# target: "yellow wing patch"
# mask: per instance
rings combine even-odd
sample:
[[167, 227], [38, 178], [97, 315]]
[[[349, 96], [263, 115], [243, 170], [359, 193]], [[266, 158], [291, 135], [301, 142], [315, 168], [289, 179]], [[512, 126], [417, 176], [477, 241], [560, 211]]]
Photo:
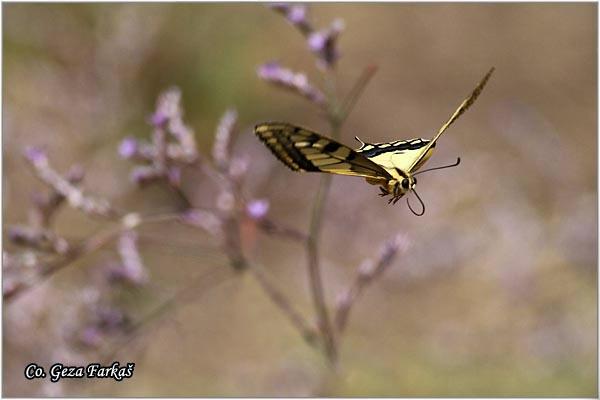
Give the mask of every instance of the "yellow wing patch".
[[415, 160], [420, 157], [424, 151], [428, 152], [415, 170], [419, 168], [433, 153], [433, 146], [426, 150], [425, 149], [430, 140], [416, 138], [415, 139], [394, 141], [395, 142], [379, 143], [374, 144], [364, 143], [357, 151], [365, 156], [370, 160], [381, 166], [393, 175], [397, 175], [397, 169], [406, 173]]

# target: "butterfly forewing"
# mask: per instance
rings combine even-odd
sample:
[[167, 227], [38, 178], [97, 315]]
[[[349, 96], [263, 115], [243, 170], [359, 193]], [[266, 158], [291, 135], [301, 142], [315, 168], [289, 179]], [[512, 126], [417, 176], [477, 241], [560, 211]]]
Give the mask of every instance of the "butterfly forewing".
[[323, 172], [337, 174], [363, 177], [385, 182], [392, 177], [384, 168], [352, 149], [334, 140], [308, 130], [290, 124], [273, 122], [261, 124], [255, 127], [255, 133], [267, 146], [277, 158], [294, 171]]
[[409, 167], [408, 172], [413, 173], [425, 162], [425, 158], [431, 155], [429, 151], [430, 148], [434, 147], [435, 143], [451, 124], [455, 122], [468, 108], [472, 106], [482, 91], [495, 69], [492, 67], [483, 78], [469, 96], [465, 99], [463, 101], [452, 115], [440, 129], [431, 141], [424, 149], [428, 154], [422, 154], [415, 158], [411, 166]]

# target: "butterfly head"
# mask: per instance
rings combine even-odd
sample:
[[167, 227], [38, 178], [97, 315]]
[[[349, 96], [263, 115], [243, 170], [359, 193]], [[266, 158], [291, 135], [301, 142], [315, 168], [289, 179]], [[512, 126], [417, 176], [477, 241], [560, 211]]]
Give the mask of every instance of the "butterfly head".
[[417, 183], [417, 181], [415, 177], [411, 175], [402, 179], [400, 183], [401, 188], [404, 190], [404, 193], [408, 192], [409, 190], [413, 190]]
[[394, 204], [407, 193], [415, 188], [417, 181], [415, 177], [411, 175], [405, 175], [398, 180], [396, 179], [390, 179], [387, 183], [387, 187], [382, 189], [382, 195], [390, 195], [392, 196], [389, 202]]

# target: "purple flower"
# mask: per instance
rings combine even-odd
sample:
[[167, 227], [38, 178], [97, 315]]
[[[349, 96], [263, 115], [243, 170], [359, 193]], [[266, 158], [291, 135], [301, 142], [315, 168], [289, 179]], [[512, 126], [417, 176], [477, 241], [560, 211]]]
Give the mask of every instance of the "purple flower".
[[327, 68], [331, 68], [335, 63], [339, 57], [339, 52], [337, 48], [337, 41], [339, 34], [344, 30], [344, 22], [340, 19], [334, 20], [329, 28], [325, 30], [311, 33], [308, 38], [307, 42], [309, 49], [315, 53], [318, 56], [321, 66]]
[[307, 17], [307, 10], [306, 6], [302, 5], [295, 5], [291, 7], [290, 7], [287, 13], [287, 17], [292, 23], [297, 24], [303, 23], [306, 21]]
[[224, 190], [219, 194], [217, 198], [216, 203], [218, 209], [225, 212], [229, 212], [233, 210], [235, 206], [235, 196], [229, 190]]
[[157, 127], [161, 127], [162, 126], [168, 121], [169, 117], [164, 113], [160, 110], [157, 110], [150, 118], [150, 122], [153, 126]]
[[131, 181], [139, 185], [144, 185], [158, 180], [164, 176], [162, 172], [152, 166], [138, 166], [131, 171], [130, 177]]
[[126, 321], [125, 315], [119, 310], [115, 308], [106, 307], [102, 307], [97, 310], [98, 325], [105, 330], [113, 330], [120, 327], [124, 325]]
[[260, 78], [265, 80], [269, 80], [278, 79], [279, 75], [282, 68], [278, 62], [272, 61], [259, 66], [257, 72]]
[[196, 209], [194, 210], [190, 210], [184, 213], [182, 217], [182, 221], [190, 225], [198, 227], [205, 230], [205, 231], [214, 236], [222, 236], [222, 222], [220, 218], [215, 214], [209, 211]]
[[50, 231], [29, 226], [10, 226], [8, 229], [8, 234], [9, 240], [16, 244], [44, 251], [51, 251], [60, 254], [65, 254], [69, 249], [69, 245], [67, 241]]
[[310, 84], [305, 74], [301, 73], [295, 73], [289, 69], [282, 67], [278, 62], [270, 62], [260, 66], [257, 70], [257, 73], [260, 78], [268, 82], [299, 94], [320, 106], [324, 105], [326, 101], [324, 94], [319, 90]]
[[69, 169], [65, 175], [65, 177], [69, 182], [74, 184], [82, 181], [85, 175], [85, 171], [82, 166], [78, 164], [73, 164]]
[[43, 148], [36, 146], [27, 146], [24, 151], [24, 155], [28, 161], [35, 165], [47, 164], [48, 160], [46, 152]]
[[158, 99], [157, 104], [156, 111], [153, 117], [156, 122], [160, 124], [169, 119], [180, 117], [182, 113], [180, 108], [181, 92], [179, 88], [175, 87], [171, 87], [161, 94]]
[[181, 182], [181, 168], [176, 166], [173, 166], [168, 169], [167, 176], [170, 184], [176, 187], [180, 186]]
[[230, 157], [231, 137], [234, 131], [237, 120], [237, 112], [234, 110], [228, 110], [223, 116], [220, 121], [217, 128], [212, 152], [213, 158], [219, 168], [224, 168], [228, 165]]
[[79, 339], [82, 344], [88, 347], [93, 348], [97, 347], [101, 344], [102, 338], [102, 334], [97, 327], [93, 326], [88, 326], [83, 330], [79, 336]]
[[265, 199], [260, 199], [256, 200], [253, 200], [248, 203], [246, 207], [246, 211], [248, 216], [253, 219], [259, 220], [265, 217], [270, 207], [269, 201]]
[[137, 234], [133, 231], [125, 231], [118, 240], [118, 251], [121, 257], [121, 262], [122, 270], [120, 270], [121, 276], [124, 280], [133, 285], [138, 286], [144, 285], [149, 280], [147, 271], [144, 265], [137, 247]]
[[230, 177], [234, 179], [239, 180], [244, 177], [249, 167], [250, 162], [247, 157], [242, 158], [237, 158], [232, 161], [229, 167], [228, 173]]
[[120, 156], [125, 159], [129, 159], [133, 157], [138, 151], [138, 142], [136, 138], [131, 137], [127, 137], [121, 141], [118, 151]]
[[305, 35], [310, 33], [313, 29], [308, 18], [308, 11], [306, 5], [296, 4], [292, 5], [288, 3], [272, 3], [268, 6], [274, 10], [285, 16], [288, 21], [297, 28]]
[[316, 32], [312, 34], [308, 38], [307, 42], [309, 47], [312, 52], [318, 53], [322, 51], [325, 47], [327, 39], [327, 35], [322, 32]]

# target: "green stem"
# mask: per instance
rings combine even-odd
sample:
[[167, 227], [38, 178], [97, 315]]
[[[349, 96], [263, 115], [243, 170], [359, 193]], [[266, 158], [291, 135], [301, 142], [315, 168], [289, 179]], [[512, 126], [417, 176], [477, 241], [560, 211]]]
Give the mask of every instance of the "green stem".
[[[319, 257], [319, 240], [323, 217], [323, 213], [331, 182], [331, 175], [326, 174], [321, 179], [312, 210], [307, 246], [308, 268], [309, 280], [320, 331], [323, 338], [325, 353], [329, 361], [333, 366], [337, 365], [338, 354], [337, 349], [333, 326], [328, 311], [323, 287]], [[332, 134], [334, 138], [338, 138], [340, 131], [340, 126], [336, 118], [331, 118]]]

